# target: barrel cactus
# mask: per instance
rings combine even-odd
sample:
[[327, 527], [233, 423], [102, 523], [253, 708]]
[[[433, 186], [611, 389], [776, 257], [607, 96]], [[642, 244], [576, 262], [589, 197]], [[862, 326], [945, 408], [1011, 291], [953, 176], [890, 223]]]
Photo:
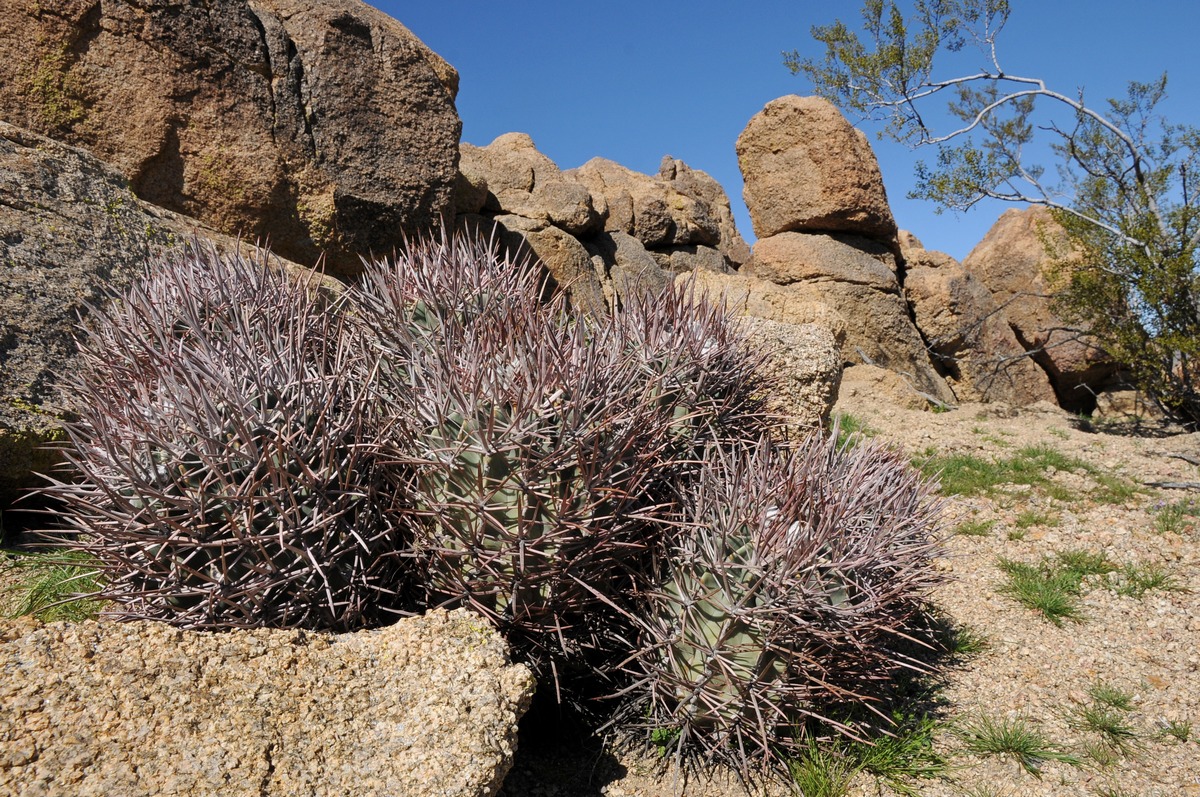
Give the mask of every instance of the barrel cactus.
[[401, 590], [403, 541], [390, 504], [392, 494], [374, 449], [376, 413], [368, 348], [359, 343], [343, 312], [345, 300], [322, 293], [312, 279], [299, 279], [267, 264], [266, 256], [227, 255], [194, 243], [150, 266], [141, 280], [107, 307], [93, 309], [80, 345], [80, 366], [68, 381], [78, 399], [78, 420], [69, 426], [68, 471], [47, 489], [62, 502], [66, 530], [52, 532], [100, 562], [104, 585], [100, 596], [113, 601], [120, 618], [154, 618], [187, 628], [282, 627], [345, 630], [383, 622]]
[[832, 704], [863, 699], [862, 687], [872, 680], [886, 679], [899, 666], [914, 666], [900, 651], [905, 632], [937, 574], [928, 564], [936, 548], [936, 508], [929, 485], [894, 452], [869, 443], [848, 448], [818, 434], [794, 450], [781, 450], [767, 441], [737, 450], [712, 449], [688, 502], [688, 528], [680, 533], [658, 588], [647, 593], [638, 645], [625, 667], [633, 686], [626, 691], [626, 713], [670, 740], [677, 755], [697, 754], [727, 761], [745, 772], [753, 765], [778, 763], [777, 754], [797, 741], [797, 727]]
[[591, 318], [575, 313], [559, 298], [544, 298], [538, 264], [506, 257], [485, 240], [447, 237], [414, 243], [395, 259], [370, 265], [356, 294], [360, 315], [382, 352], [380, 392], [395, 422], [388, 438], [394, 461], [406, 475], [405, 501], [412, 509], [416, 558], [428, 606], [470, 606], [501, 628], [518, 655], [561, 685], [563, 669], [627, 650], [628, 609], [643, 577], [662, 554], [662, 532], [678, 509], [681, 474], [696, 472], [705, 447], [717, 439], [757, 439], [770, 424], [762, 402], [765, 380], [757, 369], [758, 359], [723, 311], [674, 290], [635, 299], [611, 317]]

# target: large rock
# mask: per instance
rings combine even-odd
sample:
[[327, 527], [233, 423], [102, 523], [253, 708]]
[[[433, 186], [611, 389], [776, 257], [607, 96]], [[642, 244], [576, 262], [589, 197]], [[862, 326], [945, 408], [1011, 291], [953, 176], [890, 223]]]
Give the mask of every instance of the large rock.
[[[715, 247], [726, 259], [729, 265], [735, 268], [745, 263], [750, 258], [750, 248], [737, 230], [728, 196], [721, 185], [704, 171], [692, 169], [685, 163], [668, 155], [663, 157], [657, 178], [676, 191], [695, 200], [707, 209], [708, 214], [716, 223], [718, 230], [718, 240]], [[708, 270], [715, 270], [710, 265]]]
[[887, 247], [855, 235], [820, 235], [788, 232], [758, 240], [754, 248], [752, 257], [740, 273], [785, 287], [790, 294], [807, 301], [828, 304], [845, 319], [846, 331], [842, 349], [844, 361], [871, 363], [905, 375], [915, 387], [936, 402], [953, 403], [954, 396], [931, 363], [923, 341], [908, 312], [897, 278], [895, 257]]
[[578, 239], [561, 229], [545, 221], [512, 214], [492, 215], [469, 215], [458, 218], [459, 227], [468, 231], [478, 231], [486, 236], [495, 232], [506, 249], [517, 257], [529, 257], [540, 261], [554, 282], [569, 292], [572, 303], [580, 310], [595, 315], [604, 315], [609, 304], [603, 279], [595, 270], [592, 255]]
[[184, 632], [159, 623], [55, 623], [43, 626], [29, 620], [0, 623], [0, 794], [71, 795], [279, 797], [298, 795], [414, 795], [475, 797], [495, 795], [512, 761], [518, 723], [532, 696], [534, 681], [526, 667], [508, 663], [502, 640], [476, 617], [463, 610], [404, 620], [388, 628], [334, 637], [300, 631]]
[[35, 485], [34, 472], [46, 473], [57, 461], [57, 455], [43, 446], [62, 437], [62, 420], [71, 413], [71, 400], [59, 391], [57, 378], [71, 369], [75, 354], [74, 334], [81, 316], [110, 289], [121, 289], [153, 257], [196, 234], [228, 248], [237, 243], [192, 220], [142, 202], [133, 195], [120, 175], [88, 153], [0, 122], [0, 511], [4, 511], [23, 488]]
[[1042, 270], [1051, 260], [1046, 251], [1046, 242], [1065, 246], [1065, 232], [1055, 224], [1045, 208], [1031, 207], [1006, 211], [962, 263], [963, 267], [986, 285], [1007, 317], [1020, 343], [1046, 371], [1061, 405], [1071, 411], [1090, 411], [1095, 404], [1094, 393], [1111, 384], [1119, 369], [1082, 330], [1072, 328], [1053, 312], [1051, 291]]
[[854, 129], [831, 103], [821, 98], [790, 95], [772, 101], [751, 119], [737, 140], [736, 149], [745, 184], [744, 196], [756, 234], [760, 240], [784, 231], [850, 232], [889, 242], [898, 232], [887, 198], [877, 160], [864, 134]]
[[663, 269], [637, 238], [622, 232], [615, 231], [604, 233], [585, 243], [590, 256], [595, 273], [601, 276], [607, 307], [619, 307], [625, 298], [659, 291], [673, 279], [671, 273]]
[[510, 250], [526, 251], [539, 259], [556, 282], [567, 289], [575, 306], [590, 313], [604, 313], [632, 292], [657, 289], [671, 280], [674, 274], [696, 271], [728, 272], [746, 260], [750, 251], [736, 228], [727, 196], [712, 177], [668, 156], [664, 158], [658, 177], [638, 173], [599, 157], [576, 169], [563, 172], [536, 148], [530, 136], [520, 133], [507, 133], [483, 148], [463, 143], [455, 201], [461, 226], [499, 229], [501, 239]]
[[219, 0], [201, 5], [164, 0], [98, 2], [66, 0], [48, 5], [30, 0], [0, 0], [0, 118], [86, 149], [117, 168], [141, 199], [197, 218], [225, 232], [254, 239], [267, 236], [280, 255], [311, 265], [325, 251], [330, 269], [348, 276], [359, 268], [358, 254], [386, 253], [402, 242], [404, 234], [423, 231], [451, 212], [461, 126], [454, 105], [458, 74], [397, 21], [357, 0]]
[[916, 247], [904, 247], [906, 266], [904, 291], [919, 329], [960, 401], [1004, 402], [1019, 406], [1031, 405], [1041, 401], [1055, 402], [1055, 395], [1045, 374], [1030, 358], [1017, 340], [1005, 316], [986, 287], [949, 255]]
[[765, 319], [788, 325], [802, 325], [815, 324], [830, 332], [840, 353], [845, 343], [847, 324], [842, 315], [818, 298], [742, 273], [702, 272], [677, 277], [677, 282], [686, 285], [691, 284], [714, 300], [723, 301], [735, 314]]

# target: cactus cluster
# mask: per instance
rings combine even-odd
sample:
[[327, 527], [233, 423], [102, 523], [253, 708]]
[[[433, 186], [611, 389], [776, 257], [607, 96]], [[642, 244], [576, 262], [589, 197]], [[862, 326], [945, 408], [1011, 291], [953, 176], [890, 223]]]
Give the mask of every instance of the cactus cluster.
[[697, 304], [681, 292], [669, 291], [630, 302], [619, 315], [597, 320], [578, 316], [558, 297], [542, 302], [534, 268], [499, 257], [484, 242], [453, 239], [418, 243], [396, 259], [371, 265], [357, 293], [362, 315], [388, 354], [379, 387], [388, 416], [405, 420], [394, 425], [390, 442], [397, 462], [411, 475], [407, 498], [418, 577], [427, 606], [471, 606], [501, 629], [518, 653], [542, 673], [551, 673], [618, 649], [629, 596], [660, 549], [665, 519], [677, 510], [681, 474], [697, 470], [708, 441], [757, 438], [768, 428], [756, 358], [717, 308]]
[[469, 607], [493, 623], [561, 700], [607, 693], [617, 721], [670, 735], [677, 753], [724, 759], [742, 768], [778, 760], [804, 721], [832, 702], [863, 700], [871, 684], [905, 663], [897, 645], [931, 582], [936, 509], [928, 487], [896, 454], [872, 445], [845, 447], [820, 434], [796, 448], [772, 442], [777, 421], [764, 410], [773, 383], [729, 312], [676, 287], [634, 298], [604, 318], [584, 317], [548, 290], [538, 264], [510, 258], [478, 236], [443, 236], [412, 242], [402, 255], [367, 264], [361, 281], [333, 297], [258, 260], [193, 246], [152, 268], [135, 288], [92, 316], [73, 383], [82, 416], [70, 429], [70, 476], [48, 488], [63, 501], [69, 543], [98, 558], [119, 617], [153, 617], [194, 629], [284, 625], [344, 631], [433, 607]]
[[94, 307], [79, 345], [79, 366], [68, 378], [81, 417], [68, 427], [70, 477], [53, 483], [48, 491], [61, 500], [71, 546], [91, 553], [103, 568], [102, 597], [114, 601], [119, 617], [160, 619], [185, 628], [300, 627], [344, 630], [380, 623], [399, 586], [399, 525], [389, 507], [388, 475], [372, 448], [374, 404], [366, 374], [373, 369], [340, 312], [343, 303], [268, 265], [264, 257], [219, 254], [212, 248], [193, 243], [150, 269], [132, 289], [107, 307]]
[[707, 466], [693, 485], [686, 504], [688, 532], [679, 536], [657, 588], [650, 592], [639, 620], [641, 634], [625, 669], [635, 684], [627, 716], [645, 718], [650, 728], [671, 728], [676, 751], [697, 750], [744, 768], [752, 762], [769, 764], [779, 750], [799, 740], [793, 726], [807, 716], [837, 725], [821, 708], [864, 699], [869, 682], [887, 679], [898, 667], [918, 665], [901, 653], [904, 630], [919, 607], [916, 599], [934, 583], [935, 573], [927, 564], [936, 543], [931, 534], [938, 509], [927, 484], [893, 451], [868, 443], [853, 447], [839, 446], [835, 437], [813, 436], [795, 449], [780, 450], [767, 441], [739, 450], [711, 450]]

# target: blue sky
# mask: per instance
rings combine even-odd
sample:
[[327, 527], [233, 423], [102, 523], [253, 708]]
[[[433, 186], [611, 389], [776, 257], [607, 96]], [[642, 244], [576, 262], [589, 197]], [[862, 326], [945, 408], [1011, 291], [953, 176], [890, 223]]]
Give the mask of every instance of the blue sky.
[[[712, 174], [728, 191], [742, 235], [753, 240], [749, 218], [741, 199], [742, 184], [733, 144], [750, 117], [778, 95], [813, 93], [804, 78], [792, 76], [782, 64], [781, 51], [797, 48], [819, 56], [808, 29], [838, 19], [857, 21], [859, 3], [811, 0], [720, 2], [705, 0], [607, 0], [603, 3], [531, 0], [516, 2], [403, 3], [378, 1], [371, 3], [400, 21], [460, 71], [461, 85], [457, 104], [465, 141], [481, 145], [508, 131], [528, 132], [540, 150], [566, 169], [600, 155], [642, 172], [655, 173], [664, 153]], [[1013, 13], [1000, 41], [1001, 61], [1008, 73], [1044, 77], [1051, 87], [1069, 94], [1084, 86], [1091, 101], [1119, 94], [1130, 79], [1148, 81], [1168, 70], [1170, 96], [1163, 109], [1172, 121], [1200, 125], [1200, 70], [1195, 61], [1200, 4], [1187, 0], [1129, 2], [1068, 0], [1036, 3], [1013, 0]], [[990, 204], [961, 215], [935, 215], [929, 203], [907, 199], [916, 159], [934, 155], [874, 139], [875, 126], [863, 123], [878, 156], [893, 210], [901, 227], [913, 232], [928, 246], [962, 259], [1007, 206]]]

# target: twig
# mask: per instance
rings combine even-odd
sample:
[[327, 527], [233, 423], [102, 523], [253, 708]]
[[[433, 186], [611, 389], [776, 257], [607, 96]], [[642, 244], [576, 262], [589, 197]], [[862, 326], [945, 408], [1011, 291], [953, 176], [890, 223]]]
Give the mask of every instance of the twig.
[[1162, 456], [1181, 459], [1191, 464], [1200, 466], [1200, 457], [1188, 454], [1169, 452], [1159, 452], [1159, 455]]
[[1197, 490], [1200, 490], [1200, 482], [1144, 482], [1144, 486], [1154, 487], [1162, 489]]

